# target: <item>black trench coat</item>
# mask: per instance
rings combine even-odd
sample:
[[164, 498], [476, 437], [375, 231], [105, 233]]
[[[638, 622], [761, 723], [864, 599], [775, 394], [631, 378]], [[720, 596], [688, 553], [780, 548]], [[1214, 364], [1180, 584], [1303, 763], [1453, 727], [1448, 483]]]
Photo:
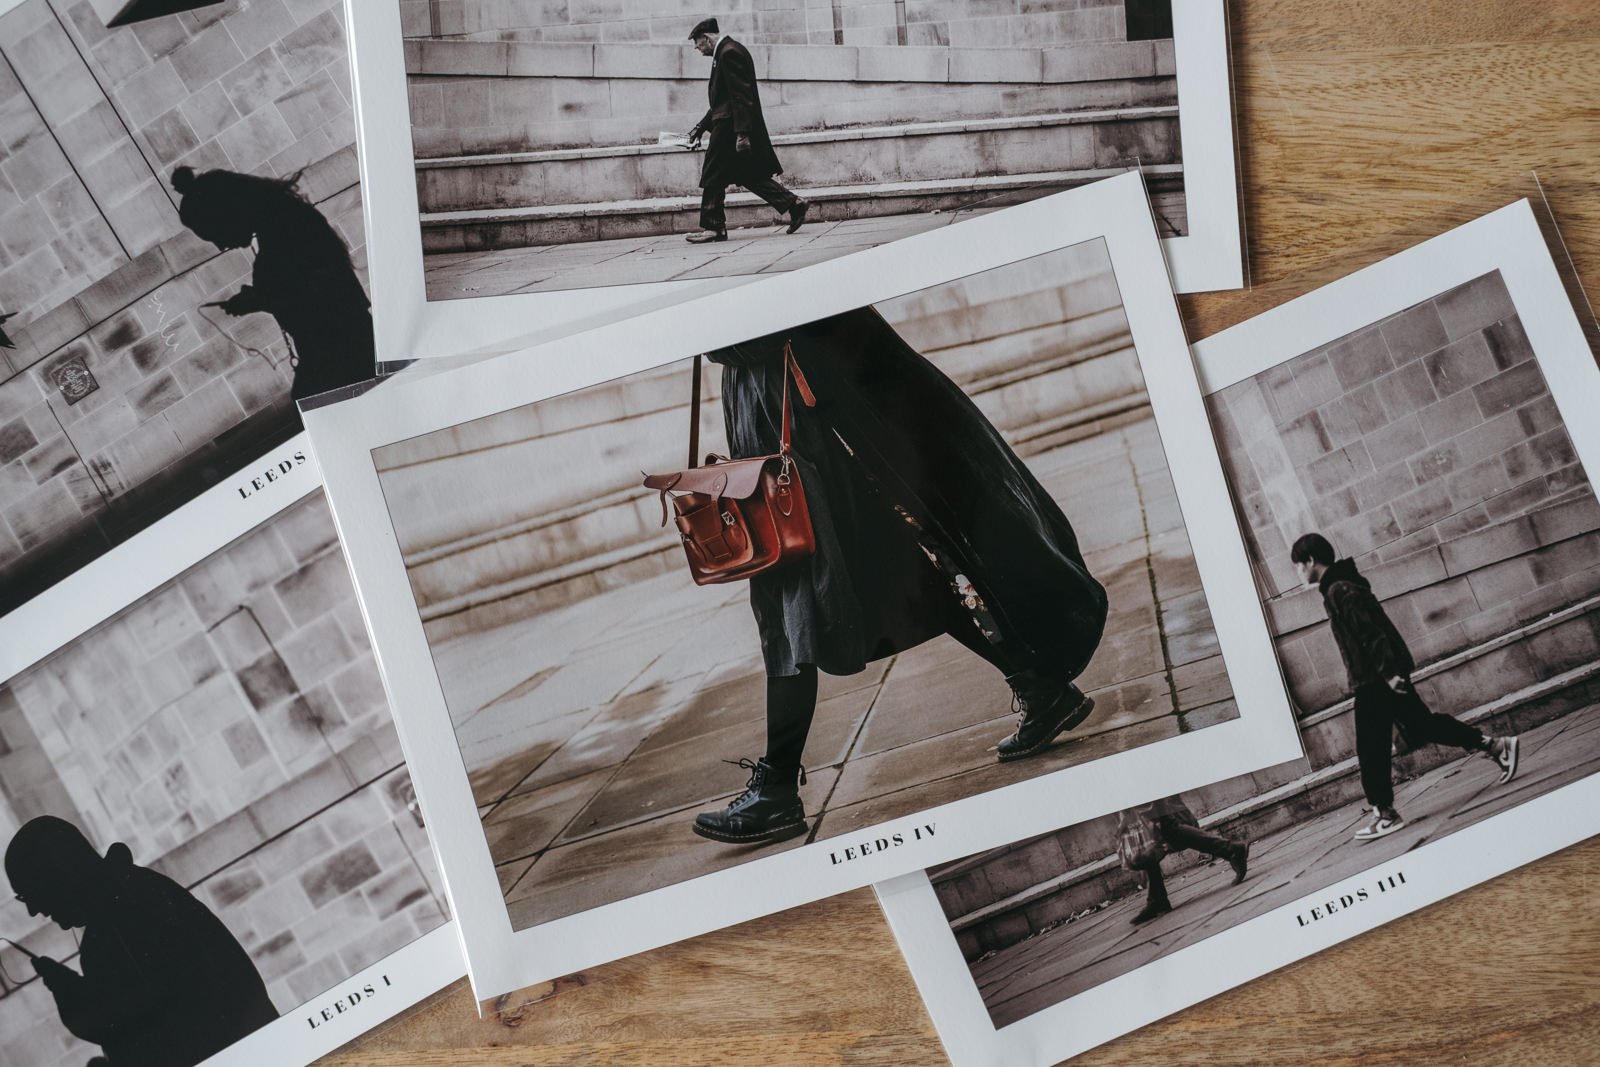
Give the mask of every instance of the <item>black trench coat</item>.
[[[702, 167], [701, 188], [725, 188], [730, 185], [748, 186], [751, 182], [781, 174], [783, 169], [775, 153], [764, 119], [753, 60], [747, 48], [726, 36], [718, 44], [708, 85], [709, 109], [698, 125], [710, 135]], [[736, 137], [740, 132], [749, 135], [751, 147], [746, 153], [736, 151]]]
[[894, 510], [897, 503], [932, 528], [981, 595], [1000, 630], [1010, 669], [1038, 668], [1069, 679], [1083, 672], [1101, 640], [1108, 606], [1104, 588], [1089, 574], [1070, 523], [1059, 507], [971, 400], [869, 306], [706, 355], [723, 366], [723, 406], [730, 449], [736, 459], [777, 452], [782, 395], [782, 347], [787, 338], [819, 402], [812, 410], [794, 402], [794, 446], [818, 541], [817, 554], [800, 564], [751, 579], [750, 597], [769, 674], [789, 675], [807, 662], [830, 674], [853, 674], [869, 663], [971, 622], [952, 592], [949, 579], [918, 548], [916, 534]]

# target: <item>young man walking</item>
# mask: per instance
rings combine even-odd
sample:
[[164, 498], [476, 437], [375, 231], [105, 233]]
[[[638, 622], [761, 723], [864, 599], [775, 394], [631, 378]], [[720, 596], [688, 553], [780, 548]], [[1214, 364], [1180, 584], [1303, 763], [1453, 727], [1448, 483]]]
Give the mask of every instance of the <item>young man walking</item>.
[[1516, 774], [1519, 742], [1516, 736], [1492, 737], [1448, 715], [1431, 712], [1410, 683], [1415, 664], [1406, 644], [1351, 558], [1336, 559], [1332, 544], [1318, 533], [1307, 533], [1291, 547], [1291, 560], [1303, 582], [1318, 586], [1353, 690], [1357, 756], [1365, 797], [1374, 810], [1374, 819], [1354, 834], [1356, 841], [1371, 841], [1401, 829], [1405, 822], [1394, 807], [1391, 766], [1393, 729], [1397, 725], [1410, 745], [1432, 742], [1481, 753], [1498, 765], [1502, 785]]

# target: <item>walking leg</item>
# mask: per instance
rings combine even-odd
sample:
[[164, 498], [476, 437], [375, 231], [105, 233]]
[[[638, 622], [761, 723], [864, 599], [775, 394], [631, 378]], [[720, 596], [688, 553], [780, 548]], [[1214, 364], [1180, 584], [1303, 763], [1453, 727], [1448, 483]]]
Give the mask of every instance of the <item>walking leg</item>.
[[810, 205], [808, 201], [792, 192], [774, 178], [770, 177], [754, 179], [745, 187], [766, 201], [778, 213], [789, 217], [788, 233], [794, 233], [803, 222]]
[[1145, 907], [1129, 921], [1134, 925], [1139, 925], [1150, 921], [1172, 910], [1172, 906], [1168, 898], [1159, 860], [1143, 868], [1147, 877], [1147, 897]]
[[723, 809], [697, 814], [693, 829], [700, 836], [727, 843], [746, 844], [787, 839], [807, 832], [805, 815], [798, 789], [805, 781], [801, 758], [815, 711], [819, 675], [814, 665], [802, 665], [797, 675], [767, 677], [767, 755], [758, 761], [740, 760], [738, 765], [750, 771], [746, 789]]
[[1483, 751], [1487, 746], [1487, 739], [1480, 730], [1446, 714], [1432, 712], [1414, 690], [1395, 694], [1392, 701], [1394, 719], [1406, 735], [1420, 743], [1434, 743], [1474, 751]]
[[727, 226], [725, 208], [726, 186], [711, 185], [703, 188], [700, 210], [699, 223], [701, 229], [715, 235], [725, 235]]
[[773, 767], [787, 772], [801, 766], [804, 747], [814, 717], [818, 688], [818, 671], [814, 665], [803, 664], [795, 676], [768, 676], [767, 681], [767, 749], [765, 761]]
[[1235, 872], [1234, 884], [1239, 883], [1245, 878], [1249, 843], [1232, 840], [1191, 825], [1166, 815], [1159, 820], [1160, 832], [1170, 851], [1190, 849], [1227, 860]]
[[1381, 683], [1357, 689], [1354, 700], [1354, 714], [1356, 733], [1356, 749], [1362, 785], [1368, 803], [1381, 814], [1393, 812], [1392, 760], [1392, 742], [1393, 722], [1385, 694], [1394, 695]]

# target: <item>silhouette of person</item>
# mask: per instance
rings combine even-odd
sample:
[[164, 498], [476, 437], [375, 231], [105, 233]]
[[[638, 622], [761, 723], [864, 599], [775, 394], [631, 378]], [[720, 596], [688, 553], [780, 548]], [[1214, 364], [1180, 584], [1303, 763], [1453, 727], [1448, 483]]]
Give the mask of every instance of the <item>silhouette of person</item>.
[[102, 858], [74, 824], [52, 816], [39, 816], [20, 828], [7, 848], [3, 864], [13, 890], [32, 915], [44, 914], [64, 929], [83, 928], [78, 972], [46, 956], [34, 959], [34, 968], [55, 998], [63, 1026], [80, 1039], [100, 1046], [113, 1067], [192, 1067], [278, 1017], [252, 959], [221, 921], [186, 889], [160, 873], [133, 864], [130, 849], [118, 842]]
[[318, 210], [296, 191], [298, 174], [280, 180], [218, 169], [198, 173], [182, 165], [172, 173], [171, 185], [182, 196], [179, 218], [196, 235], [225, 251], [254, 245], [256, 251], [252, 281], [219, 305], [232, 317], [261, 311], [272, 315], [293, 343], [296, 356], [292, 397], [297, 400], [374, 377], [375, 353], [370, 302], [354, 268], [347, 245]]

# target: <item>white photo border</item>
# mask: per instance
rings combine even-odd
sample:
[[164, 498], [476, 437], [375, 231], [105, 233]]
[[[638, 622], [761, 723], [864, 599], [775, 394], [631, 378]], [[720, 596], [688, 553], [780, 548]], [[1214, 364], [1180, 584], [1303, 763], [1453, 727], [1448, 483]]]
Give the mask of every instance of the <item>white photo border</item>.
[[[305, 412], [424, 812], [432, 829], [479, 1000], [1125, 807], [1157, 794], [1190, 788], [1299, 757], [1301, 747], [1233, 511], [1221, 506], [1226, 486], [1139, 174], [1132, 172], [1004, 211], [708, 296], [680, 307], [619, 322], [530, 351], [483, 361], [408, 384], [402, 376], [353, 400]], [[373, 460], [374, 449], [583, 387], [1097, 239], [1106, 243], [1239, 709], [1239, 718], [862, 830], [868, 838], [935, 822], [939, 837], [838, 865], [828, 864], [829, 839], [514, 932]]]
[[[19, 675], [323, 486], [304, 431], [0, 619], [0, 685]], [[446, 922], [318, 995], [281, 1013], [279, 1018], [204, 1061], [204, 1067], [303, 1067], [393, 1018], [462, 976], [465, 968], [454, 922]], [[371, 984], [378, 993], [350, 1007], [332, 1005]]]
[[[771, 276], [650, 283], [446, 300], [427, 299], [399, 0], [345, 0], [377, 356], [380, 364], [467, 354], [495, 354], [523, 348], [623, 315], [646, 311]], [[1245, 277], [1225, 0], [1178, 0], [1172, 5], [1188, 235], [1163, 240], [1176, 291], [1185, 293], [1240, 288]]]
[[[947, 1052], [957, 1067], [1056, 1063], [1432, 903], [1600, 833], [1600, 773], [1557, 789], [1250, 920], [996, 1030], [925, 871], [879, 884], [875, 890]], [[1500, 272], [1580, 459], [1588, 472], [1600, 471], [1600, 423], [1586, 416], [1600, 390], [1600, 372], [1529, 201], [1522, 199], [1193, 345], [1196, 366], [1208, 396], [1495, 270]], [[1312, 905], [1402, 871], [1408, 892], [1372, 897], [1356, 916], [1302, 928], [1293, 917]]]

